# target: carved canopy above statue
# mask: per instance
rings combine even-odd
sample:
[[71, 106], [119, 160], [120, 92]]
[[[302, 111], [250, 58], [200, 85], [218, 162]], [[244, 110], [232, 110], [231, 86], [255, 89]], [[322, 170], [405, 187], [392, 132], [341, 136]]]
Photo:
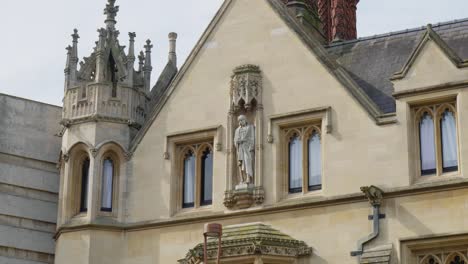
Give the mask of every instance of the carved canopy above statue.
[[[237, 261], [257, 263], [257, 261], [274, 259], [274, 260], [286, 263], [290, 263], [301, 257], [310, 256], [312, 253], [312, 249], [305, 242], [297, 240], [292, 237], [272, 228], [273, 227], [260, 223], [249, 223], [251, 224], [229, 226], [224, 227], [222, 238], [222, 251], [221, 258], [223, 263], [237, 263]], [[178, 261], [183, 264], [198, 264], [203, 262], [203, 244], [201, 243], [188, 252], [185, 258]], [[217, 255], [217, 239], [210, 239], [208, 242], [208, 260], [215, 260]]]

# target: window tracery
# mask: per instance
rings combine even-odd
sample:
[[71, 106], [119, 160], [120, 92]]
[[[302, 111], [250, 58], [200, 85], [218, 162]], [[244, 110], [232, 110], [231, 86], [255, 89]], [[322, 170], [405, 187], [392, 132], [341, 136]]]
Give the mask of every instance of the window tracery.
[[444, 252], [439, 252], [435, 254], [434, 253], [430, 253], [418, 256], [418, 264], [466, 264], [468, 263], [467, 259], [468, 255], [467, 256], [467, 251], [446, 251]]
[[318, 125], [307, 125], [305, 126], [286, 128], [282, 129], [287, 143], [287, 151], [283, 152], [287, 154], [287, 163], [286, 161], [288, 180], [288, 193], [304, 193], [322, 189], [322, 170], [321, 147], [321, 130]]
[[454, 101], [449, 103], [433, 104], [414, 108], [416, 119], [416, 125], [418, 149], [419, 170], [420, 176], [441, 175], [445, 173], [458, 171], [458, 150], [457, 127], [457, 113]]
[[190, 208], [196, 208], [213, 204], [212, 203], [213, 175], [213, 146], [212, 142], [204, 142], [195, 144], [178, 146], [181, 159], [179, 167], [182, 181], [181, 188], [181, 209]]

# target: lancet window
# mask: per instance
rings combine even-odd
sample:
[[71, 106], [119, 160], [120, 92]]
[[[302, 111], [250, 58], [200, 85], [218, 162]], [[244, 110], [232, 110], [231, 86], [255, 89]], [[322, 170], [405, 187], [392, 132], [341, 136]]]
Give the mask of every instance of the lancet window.
[[90, 159], [86, 157], [82, 160], [81, 165], [80, 173], [81, 179], [80, 177], [81, 182], [80, 187], [80, 212], [87, 212], [88, 208], [88, 195], [89, 175]]

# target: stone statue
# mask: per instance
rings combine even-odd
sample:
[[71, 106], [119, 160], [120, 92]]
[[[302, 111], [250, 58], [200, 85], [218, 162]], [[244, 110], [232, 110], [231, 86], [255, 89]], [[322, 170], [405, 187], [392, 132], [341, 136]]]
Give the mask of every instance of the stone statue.
[[241, 115], [238, 117], [239, 127], [235, 131], [234, 142], [237, 152], [237, 158], [239, 170], [239, 176], [240, 184], [249, 184], [253, 183], [254, 167], [255, 136], [254, 127], [250, 124], [249, 124], [245, 115]]

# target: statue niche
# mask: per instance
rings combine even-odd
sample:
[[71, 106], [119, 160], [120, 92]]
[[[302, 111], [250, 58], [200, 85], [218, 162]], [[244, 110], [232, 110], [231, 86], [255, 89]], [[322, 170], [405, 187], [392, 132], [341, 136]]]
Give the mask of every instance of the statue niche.
[[263, 203], [264, 195], [262, 184], [262, 178], [263, 124], [262, 85], [262, 81], [261, 72], [258, 66], [252, 65], [246, 65], [235, 68], [231, 79], [230, 98], [230, 108], [227, 127], [228, 137], [228, 162], [227, 160], [228, 168], [227, 183], [224, 202], [225, 206], [231, 209], [238, 209], [247, 208], [253, 205], [254, 203], [259, 204]]

